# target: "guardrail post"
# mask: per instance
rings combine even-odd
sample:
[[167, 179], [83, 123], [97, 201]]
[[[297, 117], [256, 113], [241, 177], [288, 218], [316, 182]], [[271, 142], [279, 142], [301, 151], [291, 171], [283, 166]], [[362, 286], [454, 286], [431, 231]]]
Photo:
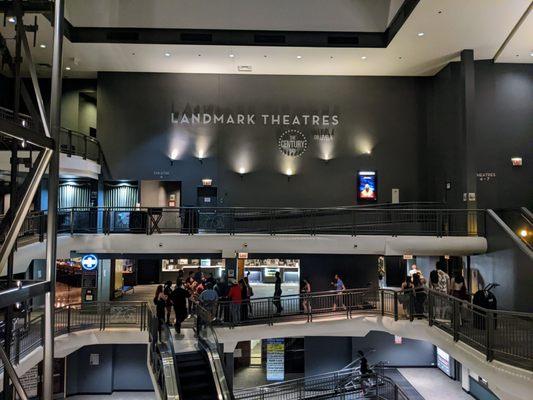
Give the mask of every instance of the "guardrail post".
[[70, 235], [72, 236], [74, 232], [74, 211], [72, 207], [70, 210]]
[[69, 306], [67, 306], [67, 332], [70, 333], [71, 331], [71, 307]]
[[15, 342], [15, 349], [14, 353], [15, 358], [14, 361], [15, 365], [18, 365], [20, 360], [20, 340], [21, 330], [19, 329], [17, 329], [14, 336]]
[[395, 383], [394, 385], [394, 400], [397, 400], [398, 398], [398, 387]]
[[71, 157], [73, 153], [72, 138], [72, 132], [73, 131], [69, 130], [67, 132], [69, 146], [68, 147], [68, 151], [67, 156], [70, 157]]
[[494, 320], [495, 314], [491, 311], [487, 311], [485, 316], [486, 320], [485, 319], [486, 333], [486, 357], [487, 361], [491, 362], [494, 358], [493, 342], [494, 340]]
[[395, 291], [394, 294], [394, 320], [397, 321], [398, 321], [398, 292]]
[[380, 294], [381, 308], [381, 315], [383, 316], [385, 315], [385, 311], [384, 296], [384, 291], [382, 290], [380, 290]]
[[459, 334], [460, 314], [459, 304], [458, 300], [452, 299], [452, 322], [453, 340], [457, 342], [459, 339]]
[[83, 135], [84, 139], [84, 148], [83, 159], [86, 160], [87, 158], [87, 151], [88, 153], [87, 144], [87, 135]]
[[431, 291], [428, 291], [428, 322], [429, 326], [432, 326], [433, 325], [434, 317], [434, 297]]
[[45, 334], [45, 328], [44, 313], [40, 318], [41, 322], [40, 320], [40, 344], [42, 345], [44, 340]]
[[409, 293], [409, 308], [409, 318], [411, 322], [414, 321], [415, 305], [416, 298], [414, 290], [410, 290]]
[[354, 236], [355, 237], [357, 232], [356, 223], [356, 210], [352, 210], [352, 236]]

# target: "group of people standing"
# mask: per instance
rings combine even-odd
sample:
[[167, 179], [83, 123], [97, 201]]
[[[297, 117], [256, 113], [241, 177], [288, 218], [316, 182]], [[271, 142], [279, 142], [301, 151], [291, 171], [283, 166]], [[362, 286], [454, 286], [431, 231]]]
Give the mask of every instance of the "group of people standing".
[[[444, 266], [442, 260], [436, 263], [435, 269], [430, 272], [429, 283], [414, 263], [401, 287], [403, 291], [399, 299], [407, 315], [412, 312], [417, 316], [423, 315], [427, 295], [424, 289], [427, 287], [443, 294], [450, 295], [462, 300], [469, 300], [465, 281], [461, 271], [456, 271], [452, 278], [444, 270]], [[446, 310], [444, 307], [436, 307], [438, 318], [444, 318]], [[412, 289], [414, 296], [409, 293]], [[410, 304], [413, 299], [415, 304]]]
[[[220, 278], [215, 280], [212, 273], [205, 275], [200, 268], [195, 272], [191, 271], [186, 278], [180, 269], [175, 285], [170, 281], [157, 287], [154, 299], [160, 332], [163, 324], [171, 325], [172, 309], [175, 315], [174, 324], [177, 334], [181, 335], [181, 324], [193, 313], [197, 304], [209, 312], [210, 316], [215, 320], [238, 322], [252, 318], [254, 314], [254, 307], [258, 307], [257, 313], [261, 314], [265, 312], [260, 302], [255, 304], [249, 300], [254, 296], [254, 291], [249, 281], [249, 272], [240, 280]], [[274, 314], [279, 316], [283, 312], [285, 303], [282, 299], [283, 292], [281, 275], [279, 271], [275, 273], [274, 289], [270, 304], [274, 307]], [[312, 287], [309, 278], [303, 278], [300, 287], [300, 310], [307, 314], [312, 311], [311, 300]], [[346, 288], [340, 276], [336, 274], [331, 284], [337, 294], [333, 303], [333, 312], [338, 308], [345, 309], [343, 294]]]

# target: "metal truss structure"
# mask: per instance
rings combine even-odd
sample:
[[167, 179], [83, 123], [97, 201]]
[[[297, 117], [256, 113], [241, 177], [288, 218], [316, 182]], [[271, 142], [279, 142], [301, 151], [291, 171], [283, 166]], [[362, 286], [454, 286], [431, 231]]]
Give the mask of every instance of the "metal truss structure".
[[[0, 135], [2, 143], [11, 153], [10, 196], [10, 207], [0, 224], [0, 273], [6, 272], [6, 289], [0, 292], [0, 307], [4, 308], [4, 347], [0, 349], [0, 358], [4, 366], [4, 399], [14, 399], [13, 387], [20, 399], [24, 400], [28, 398], [11, 361], [11, 351], [14, 305], [28, 300], [36, 296], [45, 296], [45, 317], [42, 391], [41, 398], [51, 400], [53, 395], [53, 341], [56, 251], [57, 229], [56, 219], [57, 213], [57, 196], [59, 177], [59, 151], [57, 139], [59, 135], [62, 70], [62, 51], [64, 20], [64, 0], [46, 1], [1, 0], [0, 4], [5, 20], [13, 17], [16, 25], [15, 46], [15, 53], [13, 58], [6, 44], [6, 39], [0, 35], [0, 55], [3, 68], [6, 64], [14, 80], [13, 115], [9, 118], [0, 118]], [[17, 238], [41, 181], [48, 170], [48, 203], [46, 249], [46, 279], [40, 282], [25, 282], [15, 281], [13, 275], [13, 260]], [[48, 121], [35, 67], [33, 61], [27, 35], [33, 33], [33, 46], [38, 29], [36, 17], [31, 25], [24, 25], [24, 14], [34, 11], [48, 11], [53, 18], [54, 34], [50, 108], [50, 117]], [[30, 74], [33, 91], [32, 97], [21, 78], [21, 67], [23, 54]], [[30, 168], [21, 184], [17, 186], [18, 167], [21, 163]], [[32, 118], [31, 124], [19, 114], [21, 97]], [[19, 154], [22, 150], [39, 153], [35, 159], [19, 158]], [[36, 99], [36, 107], [32, 98]]]

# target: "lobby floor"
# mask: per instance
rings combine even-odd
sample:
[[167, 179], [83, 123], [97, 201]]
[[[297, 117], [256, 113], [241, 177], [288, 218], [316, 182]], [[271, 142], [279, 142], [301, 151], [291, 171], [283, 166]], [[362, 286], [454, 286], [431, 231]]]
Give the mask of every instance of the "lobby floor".
[[442, 372], [436, 368], [400, 368], [399, 371], [407, 380], [420, 394], [426, 400], [473, 400], [474, 398], [462, 390], [460, 382], [452, 380]]
[[152, 400], [157, 398], [153, 392], [115, 392], [110, 395], [89, 395], [69, 396], [68, 398], [71, 400]]

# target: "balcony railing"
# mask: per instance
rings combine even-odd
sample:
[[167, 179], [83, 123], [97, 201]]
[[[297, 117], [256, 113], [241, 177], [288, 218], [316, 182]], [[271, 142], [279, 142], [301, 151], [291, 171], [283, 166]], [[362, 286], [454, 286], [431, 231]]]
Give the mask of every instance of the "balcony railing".
[[392, 316], [395, 320], [426, 320], [430, 326], [434, 326], [450, 334], [455, 341], [461, 341], [486, 355], [488, 361], [496, 360], [533, 371], [533, 314], [485, 309], [440, 292], [422, 288], [417, 290], [399, 291], [383, 289], [355, 289], [338, 292], [320, 292], [308, 294], [252, 299], [237, 304], [228, 299], [204, 306], [208, 313], [200, 316], [218, 326], [229, 327], [303, 320], [310, 323], [315, 319], [336, 317], [349, 319], [356, 315], [367, 314]]
[[[55, 323], [54, 334], [58, 336], [72, 332], [91, 329], [103, 330], [114, 327], [124, 327], [133, 328], [145, 331], [148, 326], [146, 302], [96, 302], [91, 304], [74, 304], [55, 309]], [[27, 322], [14, 326], [11, 347], [11, 359], [14, 364], [18, 364], [21, 359], [43, 344], [44, 332], [44, 314]], [[0, 331], [0, 344], [4, 346], [4, 332]], [[3, 370], [3, 365], [0, 365], [0, 370]]]
[[[99, 141], [96, 139], [83, 133], [72, 130], [61, 128], [60, 132], [59, 145], [60, 151], [68, 156], [78, 156], [96, 162], [101, 165], [105, 164], [105, 159]], [[30, 116], [24, 114], [20, 114], [16, 117], [12, 110], [0, 107], [0, 119], [6, 120], [25, 128], [33, 130], [41, 129], [40, 121], [37, 122], [37, 127]]]
[[[455, 236], [484, 236], [485, 210], [456, 210], [432, 208], [376, 207], [349, 207], [308, 209], [288, 208], [215, 208], [193, 207], [159, 208], [121, 208], [85, 207], [78, 208], [60, 209], [58, 213], [58, 232], [65, 234], [92, 233], [114, 234], [123, 233], [151, 235], [161, 233], [204, 234], [208, 233], [227, 234], [260, 234], [353, 235], [380, 235]], [[43, 241], [46, 224], [46, 212], [35, 212], [28, 215], [20, 236], [35, 236]], [[472, 230], [474, 224], [476, 229]]]

